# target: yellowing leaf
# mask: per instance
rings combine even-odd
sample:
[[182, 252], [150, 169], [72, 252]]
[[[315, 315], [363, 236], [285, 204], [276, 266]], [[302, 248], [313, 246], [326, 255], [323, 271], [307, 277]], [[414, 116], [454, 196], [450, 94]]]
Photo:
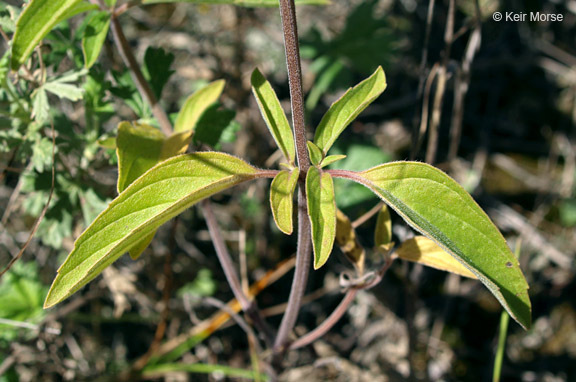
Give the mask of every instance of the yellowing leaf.
[[326, 154], [338, 137], [351, 122], [371, 103], [385, 90], [387, 85], [385, 75], [382, 68], [378, 66], [378, 69], [368, 78], [346, 92], [340, 99], [333, 103], [322, 119], [315, 132], [314, 143]]
[[395, 252], [398, 257], [404, 260], [415, 262], [437, 269], [453, 273], [469, 278], [478, 279], [475, 275], [461, 263], [457, 261], [454, 257], [445, 251], [432, 240], [423, 236], [418, 236], [405, 241]]
[[262, 115], [276, 143], [290, 164], [294, 164], [295, 160], [295, 147], [292, 132], [286, 116], [281, 106], [277, 96], [270, 84], [263, 76], [258, 69], [254, 69], [251, 79], [252, 89]]
[[74, 248], [60, 268], [47, 296], [44, 307], [48, 308], [64, 300], [90, 281], [137, 243], [142, 242], [161, 225], [201, 200], [230, 187], [248, 180], [258, 177], [259, 170], [239, 159], [223, 153], [203, 152], [178, 156], [160, 163], [135, 181], [118, 196], [96, 219], [75, 242]]
[[443, 172], [427, 164], [416, 162], [392, 162], [358, 173], [347, 172], [341, 176], [358, 182], [369, 188], [398, 213], [415, 229], [431, 239], [474, 273], [478, 278], [492, 293], [515, 320], [526, 329], [531, 325], [531, 308], [528, 292], [528, 286], [517, 261], [502, 235], [484, 212], [461, 186]]
[[355, 229], [354, 229], [350, 220], [343, 212], [338, 209], [336, 215], [337, 219], [336, 230], [336, 241], [344, 255], [350, 260], [357, 269], [359, 274], [363, 274], [364, 270], [365, 256], [365, 251], [364, 249], [358, 240]]
[[334, 197], [334, 189], [332, 177], [328, 173], [322, 172], [317, 168], [311, 165], [306, 178], [306, 193], [307, 197], [308, 213], [311, 223], [312, 239], [314, 254], [314, 269], [318, 269], [327, 261], [332, 251], [336, 233], [336, 207]]
[[382, 245], [386, 246], [391, 243], [392, 235], [392, 230], [390, 213], [386, 204], [382, 208], [379, 212], [377, 218], [377, 222], [374, 235], [374, 242], [376, 247]]
[[291, 171], [283, 170], [278, 173], [271, 184], [270, 199], [271, 208], [275, 222], [279, 229], [286, 234], [290, 235], [293, 230], [293, 196], [299, 175], [298, 169], [294, 169]]
[[178, 133], [190, 130], [194, 131], [198, 122], [205, 111], [218, 100], [224, 88], [225, 84], [225, 80], [217, 80], [203, 87], [188, 97], [178, 115], [175, 122], [174, 131]]

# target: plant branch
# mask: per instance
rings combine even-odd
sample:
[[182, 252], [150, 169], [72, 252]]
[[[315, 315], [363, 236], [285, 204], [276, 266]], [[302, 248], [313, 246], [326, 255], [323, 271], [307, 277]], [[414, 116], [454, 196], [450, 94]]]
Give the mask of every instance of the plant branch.
[[132, 52], [132, 50], [123, 32], [120, 24], [116, 16], [113, 12], [111, 15], [111, 31], [118, 50], [125, 64], [129, 69], [139, 91], [151, 108], [154, 116], [157, 120], [162, 130], [166, 136], [170, 136], [173, 130], [170, 122], [165, 112], [159, 103], [144, 76]]
[[297, 158], [300, 174], [298, 193], [298, 238], [295, 271], [286, 310], [281, 322], [279, 330], [274, 345], [274, 358], [273, 363], [279, 367], [281, 357], [287, 349], [290, 334], [297, 320], [306, 286], [311, 262], [311, 228], [308, 216], [307, 203], [304, 180], [310, 164], [307, 148], [304, 114], [304, 106], [302, 86], [302, 78], [295, 7], [294, 0], [279, 0], [289, 81], [292, 115]]
[[266, 341], [270, 346], [272, 343], [273, 333], [260, 314], [253, 300], [249, 299], [243, 290], [230, 255], [228, 251], [209, 200], [204, 200], [201, 204], [201, 206], [213, 243], [217, 256], [222, 267], [229, 285], [237, 301], [239, 302], [242, 309], [254, 323], [254, 324], [265, 337]]
[[296, 14], [294, 0], [280, 0], [280, 12], [284, 37], [284, 41], [289, 83], [293, 125], [294, 131], [294, 138], [296, 146], [296, 153], [301, 176], [305, 175], [310, 164], [307, 148], [304, 112], [304, 105], [302, 85], [302, 77], [297, 27]]
[[274, 351], [277, 357], [285, 351], [289, 335], [293, 328], [296, 322], [306, 287], [310, 267], [311, 255], [311, 229], [307, 209], [305, 191], [304, 187], [298, 187], [298, 235], [297, 252], [294, 277], [286, 310], [281, 322], [280, 328], [274, 344]]

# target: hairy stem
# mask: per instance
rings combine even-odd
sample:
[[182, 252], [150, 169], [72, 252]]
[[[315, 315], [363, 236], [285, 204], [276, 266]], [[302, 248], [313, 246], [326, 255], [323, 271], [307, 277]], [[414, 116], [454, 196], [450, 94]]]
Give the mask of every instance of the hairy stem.
[[274, 345], [274, 364], [279, 365], [281, 356], [287, 349], [290, 334], [296, 323], [306, 286], [311, 262], [311, 229], [308, 215], [304, 179], [310, 164], [306, 142], [306, 133], [305, 126], [301, 68], [295, 7], [294, 0], [279, 0], [289, 81], [293, 125], [297, 159], [301, 176], [299, 181], [298, 192], [298, 238], [295, 271], [287, 306]]
[[274, 346], [274, 351], [277, 356], [284, 352], [291, 332], [296, 322], [306, 287], [310, 267], [311, 255], [311, 232], [310, 221], [307, 215], [307, 209], [305, 191], [304, 187], [299, 187], [298, 192], [298, 237], [296, 261], [293, 281], [287, 307], [282, 320]]
[[130, 46], [123, 32], [120, 24], [115, 14], [111, 14], [111, 31], [118, 50], [125, 64], [128, 68], [140, 93], [151, 108], [154, 116], [157, 120], [163, 132], [168, 136], [172, 134], [172, 126], [165, 112], [159, 103], [144, 76], [138, 64]]
[[289, 82], [292, 116], [297, 159], [301, 175], [306, 173], [310, 164], [307, 148], [302, 83], [302, 78], [300, 57], [296, 16], [294, 0], [280, 0], [280, 12], [284, 37], [286, 58]]

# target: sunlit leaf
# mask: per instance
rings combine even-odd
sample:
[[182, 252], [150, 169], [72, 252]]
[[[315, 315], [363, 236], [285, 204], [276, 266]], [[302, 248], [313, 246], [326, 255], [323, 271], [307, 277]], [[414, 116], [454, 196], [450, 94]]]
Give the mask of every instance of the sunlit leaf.
[[225, 84], [225, 80], [219, 80], [211, 83], [198, 90], [188, 97], [178, 115], [175, 122], [174, 129], [176, 132], [180, 132], [188, 130], [195, 130], [196, 126], [202, 115], [208, 108], [218, 100], [224, 88]]
[[[164, 134], [157, 129], [151, 126], [141, 124], [133, 125], [128, 122], [120, 122], [118, 129], [118, 135], [116, 139], [119, 175], [117, 185], [119, 194], [135, 180], [159, 162], [163, 160], [185, 152], [191, 140], [192, 130], [174, 134], [167, 138]], [[154, 236], [154, 232], [129, 250], [130, 256], [134, 259], [138, 258], [148, 246]]]
[[330, 155], [328, 156], [327, 156], [321, 161], [320, 166], [322, 168], [341, 160], [346, 158], [348, 156], [344, 155]]
[[362, 274], [364, 270], [365, 255], [365, 251], [363, 247], [360, 243], [350, 220], [343, 212], [338, 209], [336, 215], [337, 219], [336, 230], [336, 241], [341, 250], [344, 254], [354, 265], [360, 274]]
[[313, 142], [309, 141], [307, 141], [307, 145], [310, 159], [313, 165], [320, 165], [324, 157], [322, 152]]
[[110, 12], [95, 12], [90, 18], [86, 27], [82, 40], [82, 49], [84, 57], [85, 67], [89, 68], [96, 62], [106, 38], [110, 24]]
[[33, 50], [48, 33], [59, 23], [74, 14], [72, 11], [82, 0], [32, 0], [26, 7], [18, 19], [12, 45], [12, 49], [11, 68], [16, 71], [27, 59]]
[[48, 308], [67, 298], [90, 281], [137, 243], [147, 237], [161, 225], [204, 198], [240, 183], [257, 177], [259, 170], [239, 159], [223, 153], [204, 152], [178, 156], [160, 163], [135, 181], [123, 191], [76, 241], [74, 248], [60, 268], [43, 307]]
[[368, 78], [346, 92], [340, 99], [333, 103], [322, 119], [315, 132], [314, 143], [326, 154], [337, 138], [352, 121], [371, 103], [386, 89], [386, 78], [382, 68], [378, 66], [378, 69]]
[[314, 254], [314, 269], [320, 268], [328, 259], [332, 251], [336, 233], [336, 207], [334, 197], [334, 189], [332, 177], [328, 173], [322, 172], [317, 168], [311, 165], [306, 178], [306, 190], [308, 209], [308, 213], [312, 227], [312, 239]]
[[368, 187], [405, 219], [411, 226], [434, 241], [478, 277], [517, 322], [525, 328], [530, 327], [531, 317], [531, 308], [528, 292], [528, 286], [517, 261], [500, 232], [467, 192], [457, 183], [443, 172], [427, 164], [416, 162], [392, 162], [358, 173], [348, 173], [347, 177]]
[[298, 169], [294, 169], [291, 171], [283, 170], [278, 173], [271, 183], [270, 200], [271, 208], [275, 222], [279, 229], [286, 234], [290, 235], [293, 230], [293, 196], [299, 175]]
[[257, 68], [252, 73], [251, 81], [252, 89], [263, 117], [276, 143], [290, 163], [293, 164], [295, 160], [295, 150], [292, 132], [286, 116], [275, 92], [268, 81], [267, 81]]
[[440, 247], [432, 240], [423, 236], [417, 236], [403, 242], [395, 252], [398, 257], [404, 260], [415, 262], [437, 269], [457, 274], [466, 277], [476, 279], [478, 278], [473, 273], [459, 262], [451, 255]]

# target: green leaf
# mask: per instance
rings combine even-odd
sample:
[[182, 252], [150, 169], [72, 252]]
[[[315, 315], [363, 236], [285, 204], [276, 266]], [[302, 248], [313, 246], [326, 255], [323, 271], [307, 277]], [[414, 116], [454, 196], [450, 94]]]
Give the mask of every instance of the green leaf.
[[322, 119], [315, 133], [314, 143], [326, 154], [337, 138], [350, 123], [371, 103], [385, 90], [387, 85], [383, 68], [379, 68], [368, 78], [346, 92], [340, 99], [333, 103]]
[[311, 222], [312, 230], [312, 240], [314, 252], [314, 269], [319, 269], [328, 259], [332, 251], [336, 233], [336, 207], [334, 199], [334, 188], [332, 178], [328, 173], [324, 172], [313, 166], [309, 170], [306, 179], [306, 189], [308, 209], [308, 214]]
[[42, 87], [47, 91], [61, 98], [65, 98], [73, 101], [77, 101], [83, 98], [85, 90], [71, 83], [76, 81], [82, 76], [88, 72], [85, 70], [81, 70], [79, 71], [73, 71], [66, 73], [61, 76], [57, 78], [52, 79], [44, 84]]
[[38, 124], [42, 124], [48, 119], [49, 115], [49, 107], [47, 95], [45, 90], [42, 86], [33, 93], [32, 98], [32, 115], [34, 119]]
[[312, 164], [318, 166], [322, 161], [324, 157], [323, 153], [322, 152], [313, 142], [307, 140], [307, 144], [310, 160]]
[[329, 155], [331, 156], [327, 156], [321, 161], [320, 166], [322, 168], [341, 160], [346, 158], [348, 156], [344, 155]]
[[152, 233], [161, 225], [201, 200], [232, 186], [257, 177], [259, 171], [242, 160], [226, 154], [213, 152], [204, 152], [178, 156], [162, 162], [150, 170], [124, 190], [76, 241], [74, 248], [60, 268], [47, 296], [44, 307], [49, 308], [70, 296], [94, 278], [127, 251]]
[[119, 173], [117, 186], [119, 194], [125, 189], [135, 180], [162, 160], [166, 159], [184, 152], [191, 140], [191, 131], [172, 135], [168, 138], [161, 132], [157, 129], [151, 126], [143, 124], [132, 124], [128, 122], [120, 122], [118, 129], [118, 135], [116, 140], [117, 152], [119, 164]]
[[172, 53], [168, 53], [161, 48], [148, 47], [145, 53], [144, 59], [143, 74], [149, 82], [152, 89], [155, 95], [158, 99], [162, 99], [161, 94], [164, 87], [170, 77], [174, 72], [170, 68], [174, 60], [174, 56]]
[[175, 132], [180, 132], [188, 130], [195, 130], [196, 126], [202, 115], [208, 108], [218, 100], [224, 88], [225, 84], [225, 80], [217, 80], [203, 87], [188, 97], [178, 115], [175, 122], [174, 129]]
[[258, 69], [255, 69], [252, 74], [251, 81], [253, 93], [257, 101], [259, 108], [271, 134], [279, 147], [290, 164], [294, 164], [295, 160], [295, 151], [293, 134], [287, 119], [276, 94], [268, 81], [264, 77]]
[[[278, 7], [279, 4], [277, 0], [142, 0], [142, 4], [168, 3], [181, 2], [185, 3], [202, 4], [210, 4], [214, 5], [227, 4], [233, 4], [238, 6], [251, 7]], [[330, 0], [295, 0], [296, 5], [326, 5], [330, 4]]]
[[97, 12], [92, 15], [86, 27], [82, 40], [82, 49], [84, 57], [85, 67], [89, 68], [96, 62], [106, 38], [110, 24], [110, 12]]
[[75, 6], [79, 4], [82, 0], [32, 0], [26, 7], [19, 18], [16, 25], [16, 31], [13, 39], [11, 65], [12, 70], [17, 70], [26, 60], [42, 39], [59, 23], [74, 14]]
[[293, 196], [299, 175], [299, 169], [294, 169], [291, 171], [283, 170], [278, 173], [271, 183], [270, 200], [271, 208], [275, 222], [279, 229], [285, 234], [290, 235], [293, 231]]
[[500, 232], [484, 212], [461, 186], [443, 172], [427, 164], [416, 162], [394, 162], [372, 168], [360, 173], [349, 173], [349, 178], [368, 187], [406, 220], [415, 229], [436, 242], [442, 248], [453, 256], [480, 279], [515, 320], [526, 329], [531, 325], [531, 308], [528, 292], [528, 286], [517, 261]]
[[[118, 135], [116, 141], [119, 173], [117, 186], [119, 194], [139, 177], [162, 160], [166, 159], [185, 152], [191, 140], [192, 130], [171, 135], [167, 139], [164, 134], [152, 126], [140, 124], [133, 125], [128, 122], [123, 122], [119, 124]], [[129, 253], [132, 259], [137, 259], [148, 246], [156, 233], [154, 232], [130, 249]]]

